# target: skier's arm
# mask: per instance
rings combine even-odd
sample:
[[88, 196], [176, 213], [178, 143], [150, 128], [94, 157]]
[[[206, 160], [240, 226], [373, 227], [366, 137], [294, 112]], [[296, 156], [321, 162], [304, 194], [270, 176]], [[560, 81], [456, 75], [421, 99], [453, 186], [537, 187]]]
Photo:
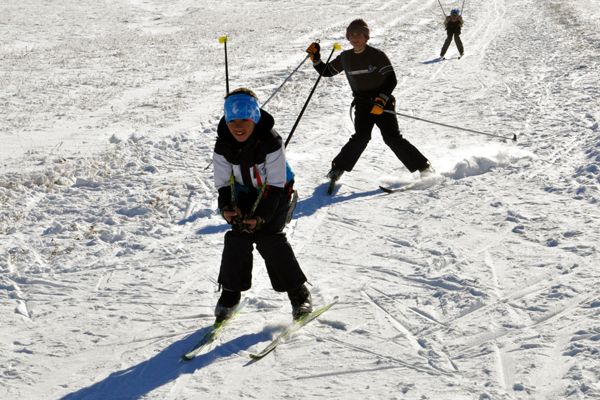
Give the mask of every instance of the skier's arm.
[[284, 147], [280, 142], [280, 148], [273, 152], [267, 154], [265, 160], [266, 178], [266, 188], [255, 212], [255, 216], [259, 218], [263, 223], [267, 223], [272, 220], [282, 201], [287, 201], [287, 194], [285, 190], [286, 178], [286, 165]]
[[337, 58], [329, 62], [329, 64], [325, 64], [322, 60], [317, 60], [319, 61], [313, 63], [313, 67], [320, 73], [325, 77], [330, 77], [338, 74], [343, 71], [343, 67], [340, 58], [342, 56], [338, 56]]
[[281, 203], [287, 201], [287, 196], [285, 189], [269, 185], [266, 185], [262, 198], [253, 216], [244, 219], [243, 223], [250, 225], [250, 230], [259, 230], [265, 223], [269, 223], [274, 217], [276, 211]]
[[383, 114], [387, 103], [397, 83], [395, 73], [390, 61], [384, 53], [379, 53], [377, 63], [379, 67], [378, 73], [382, 75], [382, 82], [379, 88], [379, 93], [373, 100], [373, 106], [370, 113], [375, 115], [379, 115]]
[[213, 155], [214, 177], [214, 182], [218, 192], [218, 206], [221, 212], [226, 209], [231, 209], [234, 205], [231, 204], [231, 195], [230, 178], [232, 174], [233, 167], [219, 151], [220, 144], [218, 139]]
[[383, 82], [380, 88], [380, 97], [384, 97], [387, 100], [391, 95], [397, 84], [397, 80], [395, 72], [393, 67], [390, 61], [386, 55], [382, 53], [381, 65], [379, 69], [379, 73], [383, 76]]
[[323, 63], [321, 59], [320, 50], [320, 46], [318, 42], [313, 42], [306, 50], [309, 56], [313, 63], [313, 66], [322, 76], [329, 77], [336, 75], [343, 71], [343, 67], [341, 61], [341, 55], [339, 56], [328, 64]]
[[335, 60], [331, 61], [327, 64], [320, 60], [312, 64], [314, 68], [321, 74], [325, 77], [330, 78], [328, 77], [336, 75], [345, 70], [340, 59], [339, 55]]

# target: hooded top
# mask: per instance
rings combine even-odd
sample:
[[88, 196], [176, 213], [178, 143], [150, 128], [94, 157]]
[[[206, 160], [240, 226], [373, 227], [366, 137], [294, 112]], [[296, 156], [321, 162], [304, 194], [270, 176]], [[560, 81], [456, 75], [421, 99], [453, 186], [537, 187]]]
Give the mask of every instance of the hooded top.
[[213, 154], [214, 174], [214, 181], [219, 193], [218, 200], [218, 205], [221, 210], [231, 207], [231, 193], [230, 178], [233, 173], [235, 181], [237, 205], [244, 212], [248, 211], [258, 195], [261, 183], [266, 184], [265, 192], [255, 213], [267, 222], [278, 207], [280, 199], [287, 198], [285, 189], [287, 181], [294, 179], [287, 167], [284, 148], [281, 137], [274, 129], [274, 119], [268, 112], [261, 110], [260, 119], [251, 136], [244, 142], [238, 142], [231, 134], [223, 117], [220, 121], [217, 130], [218, 135]]

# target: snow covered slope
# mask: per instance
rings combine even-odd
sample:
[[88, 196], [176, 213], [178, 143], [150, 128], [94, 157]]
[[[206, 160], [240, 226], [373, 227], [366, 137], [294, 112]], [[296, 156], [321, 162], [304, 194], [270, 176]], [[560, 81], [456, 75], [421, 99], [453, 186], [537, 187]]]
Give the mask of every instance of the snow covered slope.
[[[179, 1], [135, 0], [50, 2], [32, 0], [0, 4], [0, 101], [3, 107], [0, 122], [0, 399], [282, 399], [600, 399], [600, 209], [600, 63], [600, 10], [596, 0], [477, 0], [464, 3], [464, 58], [459, 60], [453, 43], [444, 62], [435, 61], [445, 37], [438, 1], [250, 1]], [[432, 161], [438, 174], [401, 193], [383, 194], [377, 186], [416, 181], [384, 144], [377, 130], [354, 171], [344, 175], [333, 197], [327, 196], [325, 176], [331, 160], [354, 131], [347, 112], [352, 97], [344, 75], [321, 81], [288, 147], [288, 158], [296, 173], [300, 199], [287, 235], [309, 280], [316, 305], [339, 295], [341, 302], [260, 362], [250, 364], [248, 354], [259, 349], [292, 318], [287, 296], [272, 291], [262, 260], [256, 254], [253, 287], [245, 295], [250, 302], [212, 350], [185, 364], [180, 359], [212, 322], [225, 224], [217, 212], [210, 162], [225, 90], [222, 35], [228, 34], [230, 86], [249, 86], [265, 101], [305, 56], [304, 48], [318, 38], [326, 56], [336, 41], [346, 47], [344, 27], [359, 16], [371, 25], [371, 44], [388, 53], [400, 82], [395, 91], [401, 113], [518, 139], [516, 143], [401, 118], [402, 133]], [[267, 105], [283, 138], [288, 134], [318, 74], [306, 63]], [[447, 11], [463, 2], [441, 1]]]

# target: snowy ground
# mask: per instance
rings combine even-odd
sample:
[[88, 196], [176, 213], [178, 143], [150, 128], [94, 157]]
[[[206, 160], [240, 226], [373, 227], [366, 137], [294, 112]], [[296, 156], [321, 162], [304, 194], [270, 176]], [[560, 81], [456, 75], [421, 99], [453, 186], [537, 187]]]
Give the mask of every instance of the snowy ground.
[[[599, 266], [600, 136], [600, 9], [596, 0], [514, 0], [466, 1], [463, 36], [467, 55], [459, 61], [453, 44], [445, 62], [434, 62], [444, 38], [438, 1], [306, 1], [161, 1], [153, 0], [61, 1], [26, 0], [0, 3], [0, 140], [0, 399], [244, 399], [600, 399], [600, 278]], [[221, 35], [228, 34], [231, 87], [251, 86], [264, 101], [305, 56], [304, 48], [319, 37], [325, 56], [336, 40], [346, 48], [344, 27], [357, 16], [371, 24], [371, 44], [389, 54], [398, 75], [398, 112], [519, 139], [514, 143], [401, 118], [403, 134], [432, 160], [438, 174], [405, 192], [385, 196], [376, 187], [382, 183], [400, 184], [415, 180], [384, 145], [377, 131], [354, 171], [345, 175], [333, 198], [326, 195], [324, 175], [332, 158], [353, 131], [348, 114], [350, 91], [343, 75], [321, 82], [287, 150], [301, 197], [287, 234], [311, 283], [315, 304], [340, 295], [340, 303], [262, 361], [249, 365], [248, 353], [260, 349], [291, 317], [287, 297], [272, 290], [258, 254], [249, 305], [211, 351], [186, 364], [178, 360], [212, 322], [223, 236], [227, 228], [217, 213], [210, 160], [225, 87]], [[317, 76], [307, 62], [267, 106], [285, 139]], [[441, 1], [446, 11], [463, 2]]]

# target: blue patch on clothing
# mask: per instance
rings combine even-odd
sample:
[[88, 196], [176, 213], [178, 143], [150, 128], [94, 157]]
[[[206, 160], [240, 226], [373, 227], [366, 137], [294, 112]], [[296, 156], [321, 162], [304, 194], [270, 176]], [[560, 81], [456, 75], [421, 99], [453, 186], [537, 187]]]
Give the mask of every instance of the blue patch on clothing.
[[295, 175], [291, 167], [286, 160], [286, 183], [288, 183], [293, 180], [294, 180], [295, 176]]

